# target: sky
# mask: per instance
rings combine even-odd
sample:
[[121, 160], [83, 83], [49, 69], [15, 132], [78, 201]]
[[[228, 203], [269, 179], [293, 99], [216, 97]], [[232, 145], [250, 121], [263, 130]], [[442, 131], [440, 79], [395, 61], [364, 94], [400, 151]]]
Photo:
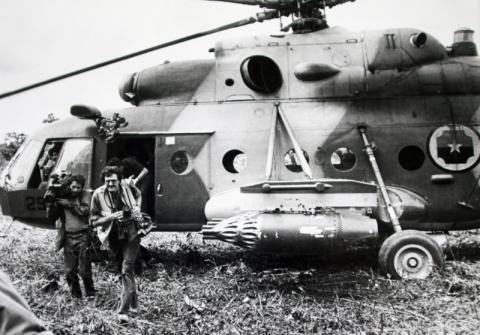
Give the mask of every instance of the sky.
[[[197, 32], [206, 30], [252, 16], [261, 11], [259, 7], [201, 0], [18, 0], [0, 0], [0, 94], [26, 85]], [[41, 121], [51, 113], [60, 118], [68, 117], [71, 104], [88, 104], [103, 109], [130, 107], [118, 96], [118, 85], [125, 75], [168, 61], [214, 57], [208, 50], [219, 40], [240, 36], [278, 33], [280, 24], [276, 20], [226, 31], [158, 51], [23, 93], [0, 100], [0, 142], [5, 133], [14, 131], [30, 134], [44, 125]], [[432, 34], [445, 45], [451, 45], [454, 31], [461, 27], [468, 27], [476, 31], [475, 40], [480, 48], [480, 0], [357, 0], [334, 8], [326, 12], [329, 26], [342, 26], [351, 30], [370, 30], [386, 28], [411, 27], [421, 29]]]

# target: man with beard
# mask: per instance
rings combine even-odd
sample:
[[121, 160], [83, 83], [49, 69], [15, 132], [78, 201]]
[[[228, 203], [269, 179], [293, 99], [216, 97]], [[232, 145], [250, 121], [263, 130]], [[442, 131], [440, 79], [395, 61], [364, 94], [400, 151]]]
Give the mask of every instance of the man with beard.
[[73, 175], [66, 180], [67, 194], [63, 197], [55, 200], [53, 204], [48, 206], [48, 211], [56, 210], [56, 216], [50, 216], [54, 219], [60, 218], [59, 236], [63, 236], [63, 239], [57, 240], [56, 250], [64, 249], [64, 262], [67, 282], [74, 297], [81, 298], [82, 294], [79, 282], [78, 273], [82, 278], [85, 290], [86, 296], [95, 296], [95, 291], [92, 276], [92, 268], [88, 250], [91, 244], [89, 219], [90, 209], [90, 194], [84, 190], [85, 182], [85, 178], [80, 175]]
[[92, 197], [91, 208], [91, 220], [94, 227], [102, 226], [109, 231], [107, 240], [110, 247], [114, 253], [121, 253], [123, 257], [121, 278], [122, 286], [120, 297], [117, 310], [119, 322], [128, 322], [128, 318], [127, 314], [130, 307], [135, 308], [138, 302], [134, 274], [135, 261], [138, 253], [140, 239], [136, 222], [141, 218], [141, 193], [135, 186], [126, 184], [121, 182], [122, 178], [121, 170], [115, 166], [106, 166], [102, 171], [101, 175], [104, 182], [104, 185], [96, 189]]

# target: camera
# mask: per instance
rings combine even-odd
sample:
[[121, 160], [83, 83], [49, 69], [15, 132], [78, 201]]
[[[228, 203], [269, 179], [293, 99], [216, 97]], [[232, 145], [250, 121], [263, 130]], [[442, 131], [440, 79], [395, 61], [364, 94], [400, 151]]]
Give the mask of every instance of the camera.
[[63, 171], [59, 173], [61, 174], [53, 173], [50, 175], [47, 190], [44, 196], [45, 201], [50, 203], [54, 202], [59, 198], [64, 198], [68, 197], [69, 193], [68, 182], [67, 184], [68, 179], [71, 175], [71, 172]]
[[132, 210], [130, 208], [126, 207], [122, 210], [123, 214], [123, 218], [126, 219], [130, 218], [132, 213]]

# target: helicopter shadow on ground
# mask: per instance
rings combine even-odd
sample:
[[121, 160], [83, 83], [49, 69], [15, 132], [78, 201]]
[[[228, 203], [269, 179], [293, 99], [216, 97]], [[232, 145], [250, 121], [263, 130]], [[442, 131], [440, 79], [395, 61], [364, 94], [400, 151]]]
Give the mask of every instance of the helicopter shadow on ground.
[[[303, 297], [326, 302], [340, 299], [355, 300], [382, 299], [382, 295], [389, 294], [395, 295], [403, 287], [400, 282], [388, 278], [380, 273], [377, 262], [379, 247], [359, 248], [343, 252], [338, 251], [314, 256], [303, 256], [287, 254], [260, 254], [244, 250], [236, 247], [189, 243], [180, 243], [172, 247], [153, 246], [148, 249], [152, 257], [151, 266], [143, 275], [154, 281], [163, 270], [167, 275], [176, 277], [184, 275], [188, 278], [208, 278], [214, 281], [233, 281], [240, 292], [257, 292], [263, 295], [268, 295], [274, 292], [281, 294], [299, 294]], [[445, 252], [447, 260], [462, 262], [480, 262], [480, 244], [476, 238], [456, 239]], [[440, 278], [446, 274], [439, 274]]]
[[[207, 249], [193, 247], [184, 245], [175, 250], [170, 249], [154, 248], [149, 249], [152, 259], [152, 270], [163, 268], [168, 275], [178, 273], [187, 275], [235, 278], [243, 288], [266, 293], [272, 290], [277, 292], [288, 293], [296, 292], [312, 297], [320, 297], [324, 299], [346, 296], [350, 297], [355, 296], [366, 297], [362, 290], [356, 288], [366, 286], [373, 276], [378, 276], [377, 261], [378, 249], [372, 248], [366, 248], [313, 256], [258, 254], [233, 247], [225, 248], [208, 247]], [[158, 275], [155, 271], [147, 271], [145, 275], [152, 278]]]
[[448, 260], [457, 261], [465, 261], [476, 262], [480, 261], [480, 243], [462, 243], [464, 244], [453, 245], [448, 247], [445, 253]]
[[157, 248], [150, 248], [149, 251], [153, 259], [153, 263], [161, 263], [166, 267], [183, 267], [193, 272], [200, 271], [205, 268], [217, 267], [242, 262], [254, 272], [270, 270], [280, 268], [285, 268], [298, 271], [316, 268], [328, 268], [349, 269], [353, 266], [368, 269], [376, 266], [378, 252], [378, 248], [362, 248], [345, 251], [338, 251], [315, 255], [271, 254], [256, 253], [233, 247], [229, 248], [217, 248], [213, 247], [205, 250], [199, 248], [186, 246], [182, 246], [176, 250]]

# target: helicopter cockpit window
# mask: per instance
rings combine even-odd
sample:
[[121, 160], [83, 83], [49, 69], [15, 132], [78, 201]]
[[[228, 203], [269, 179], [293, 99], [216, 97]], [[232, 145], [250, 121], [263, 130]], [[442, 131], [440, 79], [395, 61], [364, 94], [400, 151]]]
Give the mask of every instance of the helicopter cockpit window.
[[[300, 161], [293, 148], [289, 150], [288, 150], [286, 154], [284, 156], [284, 161], [285, 167], [289, 170], [293, 172], [299, 172], [303, 171], [301, 166]], [[303, 154], [308, 164], [309, 160], [309, 157], [306, 151], [302, 149]]]
[[70, 139], [65, 142], [59, 155], [58, 162], [54, 170], [55, 173], [60, 174], [63, 172], [68, 172], [72, 174], [81, 174], [86, 180], [86, 187], [90, 187], [91, 176], [92, 154], [92, 150], [93, 144], [91, 139]]
[[18, 150], [17, 152], [11, 160], [11, 163], [7, 167], [2, 174], [2, 185], [10, 189], [21, 188], [25, 188], [24, 184], [27, 182], [33, 168], [32, 157], [38, 157], [41, 149], [42, 144], [38, 141], [34, 140], [27, 140]]
[[411, 145], [413, 146], [407, 146], [402, 149], [399, 153], [398, 159], [401, 166], [405, 169], [411, 171], [421, 168], [425, 160], [425, 154], [421, 148]]
[[278, 90], [282, 84], [282, 77], [281, 72], [277, 64], [270, 58], [263, 56], [251, 56], [244, 60], [241, 66], [241, 73], [243, 80], [248, 87], [256, 92], [265, 93], [272, 93]]
[[64, 142], [63, 140], [51, 140], [47, 141], [42, 151], [31, 176], [29, 182], [29, 188], [36, 188], [45, 189], [48, 184], [48, 180], [51, 174], [56, 166], [58, 161], [58, 157]]
[[356, 163], [356, 156], [354, 152], [350, 149], [345, 147], [342, 147], [337, 149], [332, 153], [330, 161], [331, 161], [332, 166], [336, 169], [340, 171], [348, 171], [354, 168], [354, 167]]
[[185, 175], [189, 173], [192, 169], [193, 167], [192, 157], [186, 152], [182, 150], [178, 151], [173, 154], [170, 160], [170, 166], [173, 172], [179, 175]]
[[244, 170], [247, 166], [247, 157], [242, 151], [234, 149], [229, 151], [225, 154], [223, 158], [222, 163], [225, 169], [226, 170], [231, 173], [238, 173]]

